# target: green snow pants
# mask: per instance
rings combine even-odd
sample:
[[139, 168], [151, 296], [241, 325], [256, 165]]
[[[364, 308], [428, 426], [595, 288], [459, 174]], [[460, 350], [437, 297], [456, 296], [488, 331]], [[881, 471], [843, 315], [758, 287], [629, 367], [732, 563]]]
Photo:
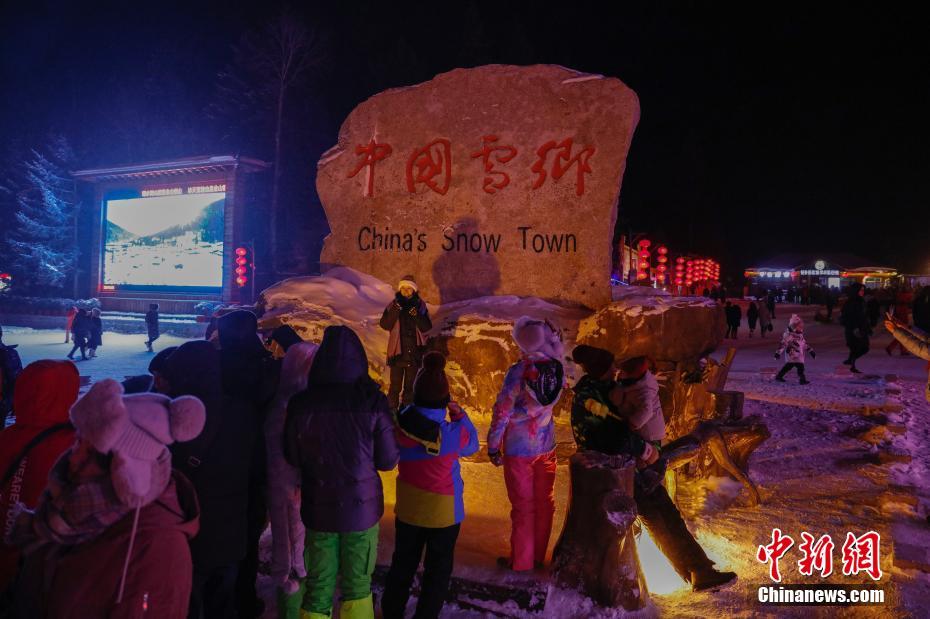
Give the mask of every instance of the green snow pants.
[[342, 615], [360, 619], [373, 617], [371, 597], [371, 579], [377, 556], [379, 525], [375, 525], [368, 530], [348, 533], [332, 533], [307, 530], [305, 544], [308, 562], [308, 571], [305, 583], [306, 589], [303, 606], [306, 611], [323, 616], [329, 616], [338, 575], [342, 604]]

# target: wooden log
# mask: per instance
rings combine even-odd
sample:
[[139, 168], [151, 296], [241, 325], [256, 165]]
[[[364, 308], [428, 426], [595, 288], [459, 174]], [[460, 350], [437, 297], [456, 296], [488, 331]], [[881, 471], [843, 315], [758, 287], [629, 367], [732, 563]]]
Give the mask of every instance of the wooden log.
[[609, 456], [589, 450], [572, 455], [569, 461], [570, 477], [570, 499], [564, 527], [553, 552], [553, 572], [556, 582], [563, 587], [578, 589], [602, 607], [621, 607], [628, 611], [643, 608], [648, 601], [648, 591], [640, 567], [632, 526], [637, 514], [633, 493], [635, 462], [631, 457], [623, 455]]

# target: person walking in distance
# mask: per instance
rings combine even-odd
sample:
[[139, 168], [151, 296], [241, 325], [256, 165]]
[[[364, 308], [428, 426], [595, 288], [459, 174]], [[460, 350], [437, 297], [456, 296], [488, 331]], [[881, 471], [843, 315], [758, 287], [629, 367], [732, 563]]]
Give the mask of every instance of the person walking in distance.
[[843, 363], [850, 366], [850, 371], [857, 374], [862, 372], [856, 367], [856, 361], [867, 353], [869, 349], [869, 338], [872, 332], [867, 315], [863, 298], [865, 290], [862, 284], [855, 283], [850, 287], [849, 296], [841, 311], [841, 320], [844, 328], [846, 343], [849, 350], [849, 356]]
[[71, 306], [68, 311], [66, 317], [66, 325], [65, 344], [70, 343], [72, 329], [74, 320], [76, 316], [78, 311], [75, 306]]
[[87, 348], [88, 346], [88, 357], [92, 358], [96, 357], [96, 349], [102, 345], [102, 334], [103, 330], [100, 310], [97, 308], [92, 308], [89, 320], [89, 334]]
[[152, 344], [160, 337], [159, 326], [159, 305], [156, 303], [151, 303], [145, 317], [148, 339], [145, 344], [149, 352], [153, 352]]
[[87, 345], [90, 334], [91, 321], [87, 311], [83, 309], [79, 309], [75, 317], [72, 327], [73, 343], [73, 347], [67, 356], [69, 359], [74, 360], [74, 353], [80, 349], [82, 361], [87, 359], [86, 353]]
[[395, 297], [385, 309], [379, 323], [381, 328], [389, 332], [387, 355], [387, 364], [390, 369], [390, 384], [388, 394], [388, 401], [392, 410], [397, 411], [400, 404], [411, 404], [413, 397], [413, 382], [426, 347], [426, 334], [432, 327], [426, 303], [418, 296], [418, 287], [412, 275], [407, 275], [399, 281]]
[[751, 301], [747, 310], [747, 320], [749, 328], [749, 337], [752, 338], [759, 319], [759, 310], [755, 301]]

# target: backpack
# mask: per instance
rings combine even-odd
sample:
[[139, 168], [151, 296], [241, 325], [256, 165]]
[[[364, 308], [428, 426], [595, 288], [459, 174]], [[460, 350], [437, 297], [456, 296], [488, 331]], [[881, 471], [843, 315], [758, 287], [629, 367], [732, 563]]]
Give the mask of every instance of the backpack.
[[526, 372], [525, 383], [539, 403], [544, 406], [548, 406], [557, 400], [564, 384], [564, 370], [562, 365], [558, 360], [550, 359], [543, 361], [537, 361], [533, 363], [533, 371]]

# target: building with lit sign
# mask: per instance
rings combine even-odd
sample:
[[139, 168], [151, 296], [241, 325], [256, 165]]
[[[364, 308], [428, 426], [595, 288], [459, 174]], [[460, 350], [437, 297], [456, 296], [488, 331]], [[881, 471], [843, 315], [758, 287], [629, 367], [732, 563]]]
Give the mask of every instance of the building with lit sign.
[[269, 167], [269, 163], [239, 156], [219, 155], [75, 171], [72, 176], [80, 183], [92, 222], [90, 250], [84, 257], [88, 295], [99, 298], [105, 310], [144, 311], [150, 302], [157, 301], [165, 313], [191, 313], [195, 304], [201, 301], [239, 302], [249, 300], [251, 289], [242, 284], [251, 277], [252, 254], [244, 265], [242, 255], [234, 253], [239, 246], [251, 246], [250, 216], [258, 199], [253, 176]]
[[750, 295], [757, 296], [767, 290], [785, 291], [791, 289], [835, 289], [840, 290], [855, 282], [875, 288], [888, 286], [899, 276], [897, 270], [891, 267], [879, 266], [865, 259], [850, 254], [824, 254], [812, 256], [793, 254], [788, 254], [774, 257], [744, 271], [746, 287]]

